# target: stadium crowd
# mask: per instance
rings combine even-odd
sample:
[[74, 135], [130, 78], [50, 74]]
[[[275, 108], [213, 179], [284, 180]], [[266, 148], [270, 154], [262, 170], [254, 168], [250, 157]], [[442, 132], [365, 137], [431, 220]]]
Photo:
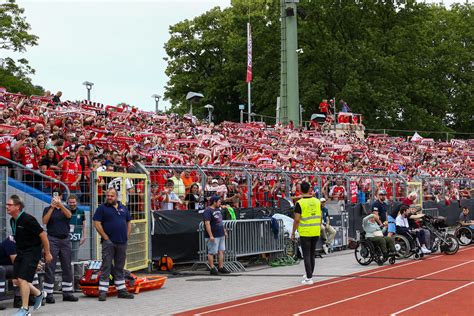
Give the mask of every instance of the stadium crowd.
[[[280, 169], [290, 172], [302, 171], [336, 173], [373, 174], [382, 177], [375, 190], [386, 189], [390, 200], [392, 189], [386, 175], [399, 175], [407, 181], [415, 181], [423, 177], [474, 178], [474, 139], [466, 140], [437, 141], [433, 139], [392, 137], [382, 134], [370, 134], [362, 139], [349, 129], [342, 135], [311, 128], [297, 128], [278, 125], [268, 126], [261, 122], [243, 123], [224, 122], [217, 124], [203, 122], [190, 115], [160, 114], [143, 111], [129, 105], [107, 106], [99, 103], [62, 101], [62, 93], [51, 94], [48, 90], [44, 96], [27, 96], [8, 92], [0, 87], [0, 155], [65, 183], [74, 194], [80, 197], [83, 204], [88, 202], [91, 170], [102, 171], [140, 172], [136, 164], [159, 166], [184, 165], [190, 166], [243, 167], [269, 170]], [[238, 207], [269, 206], [279, 197], [284, 196], [285, 188], [279, 177], [269, 173], [264, 177], [253, 180], [252, 202], [248, 201], [247, 183], [244, 176], [226, 171], [208, 174], [206, 187], [202, 188], [200, 174], [194, 170], [174, 172], [167, 170], [154, 170], [151, 175], [154, 210], [198, 208], [200, 198], [206, 191], [217, 193], [228, 203]], [[357, 192], [376, 195], [371, 189], [370, 178], [354, 177], [354, 192], [345, 192], [345, 179], [323, 178], [321, 196], [332, 199], [346, 199], [353, 202], [363, 199]], [[460, 199], [471, 195], [469, 186], [463, 186], [463, 182], [431, 179], [429, 188], [425, 188], [425, 198], [441, 200]], [[35, 184], [39, 189], [49, 193], [56, 183], [39, 179], [37, 175], [25, 171], [14, 174], [17, 179]], [[305, 179], [315, 184], [316, 177], [293, 177], [290, 191], [293, 196], [300, 194], [298, 183]], [[397, 198], [402, 198], [401, 188], [396, 187]], [[0, 160], [0, 165], [8, 165], [8, 161]]]

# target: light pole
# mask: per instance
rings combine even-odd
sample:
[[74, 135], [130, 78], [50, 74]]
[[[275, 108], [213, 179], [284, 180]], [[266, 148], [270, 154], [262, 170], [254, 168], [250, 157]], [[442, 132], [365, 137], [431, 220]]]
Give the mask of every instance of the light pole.
[[90, 101], [90, 92], [94, 83], [88, 81], [84, 81], [83, 84], [84, 85], [86, 86], [87, 92], [87, 100]]
[[240, 104], [239, 106], [240, 114], [240, 122], [242, 125], [243, 121], [243, 110], [245, 109], [245, 105], [244, 104]]
[[155, 99], [156, 106], [155, 107], [155, 113], [158, 114], [159, 110], [159, 102], [161, 98], [161, 96], [157, 94], [153, 94], [151, 97]]
[[194, 92], [191, 91], [187, 93], [186, 98], [190, 103], [190, 109], [189, 114], [192, 115], [193, 115], [193, 103], [197, 103], [200, 99], [204, 98], [204, 96], [202, 93]]
[[208, 109], [208, 123], [210, 124], [212, 120], [212, 114], [214, 107], [210, 104], [208, 104], [203, 107], [207, 109]]

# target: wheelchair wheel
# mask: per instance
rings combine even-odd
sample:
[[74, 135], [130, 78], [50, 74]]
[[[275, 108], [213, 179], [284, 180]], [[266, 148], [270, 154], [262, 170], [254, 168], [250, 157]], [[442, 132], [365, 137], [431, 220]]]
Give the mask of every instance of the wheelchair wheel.
[[394, 265], [396, 261], [395, 256], [394, 258], [393, 256], [389, 258], [389, 263], [393, 265], [393, 263]]
[[383, 254], [382, 250], [378, 247], [376, 246], [373, 252], [373, 260], [375, 260], [379, 266], [381, 266], [386, 262], [388, 258], [386, 258]]
[[395, 235], [394, 238], [395, 247], [397, 254], [398, 258], [407, 258], [411, 256], [412, 255], [411, 250], [410, 241], [405, 236], [401, 235]]
[[470, 244], [471, 242], [472, 244], [473, 232], [467, 227], [461, 227], [457, 228], [454, 234], [455, 236], [458, 240], [460, 245], [465, 246]]
[[370, 242], [366, 240], [361, 240], [355, 250], [355, 257], [358, 263], [361, 265], [365, 266], [370, 264], [373, 260], [373, 251], [372, 246]]
[[443, 243], [441, 246], [441, 250], [446, 254], [448, 255], [452, 255], [458, 252], [459, 248], [459, 243], [457, 239], [454, 235], [450, 234], [449, 233], [446, 237], [447, 243]]

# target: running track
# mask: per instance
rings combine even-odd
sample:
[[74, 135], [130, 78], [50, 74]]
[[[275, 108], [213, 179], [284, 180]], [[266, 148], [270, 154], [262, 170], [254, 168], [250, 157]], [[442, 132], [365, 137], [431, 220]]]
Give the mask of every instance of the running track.
[[420, 261], [408, 260], [391, 266], [387, 265], [362, 273], [315, 283], [311, 286], [301, 286], [202, 308], [185, 312], [178, 315], [334, 315], [350, 314], [359, 315], [473, 315], [474, 307], [474, 246], [461, 249], [457, 254], [452, 256], [442, 255], [431, 255]]

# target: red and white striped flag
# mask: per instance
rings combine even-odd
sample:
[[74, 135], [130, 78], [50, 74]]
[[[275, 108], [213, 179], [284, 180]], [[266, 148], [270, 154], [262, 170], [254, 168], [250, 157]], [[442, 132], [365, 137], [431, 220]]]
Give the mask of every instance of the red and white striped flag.
[[250, 23], [247, 23], [247, 58], [248, 56], [247, 65], [247, 71], [246, 82], [248, 83], [252, 81], [252, 40], [251, 27]]

